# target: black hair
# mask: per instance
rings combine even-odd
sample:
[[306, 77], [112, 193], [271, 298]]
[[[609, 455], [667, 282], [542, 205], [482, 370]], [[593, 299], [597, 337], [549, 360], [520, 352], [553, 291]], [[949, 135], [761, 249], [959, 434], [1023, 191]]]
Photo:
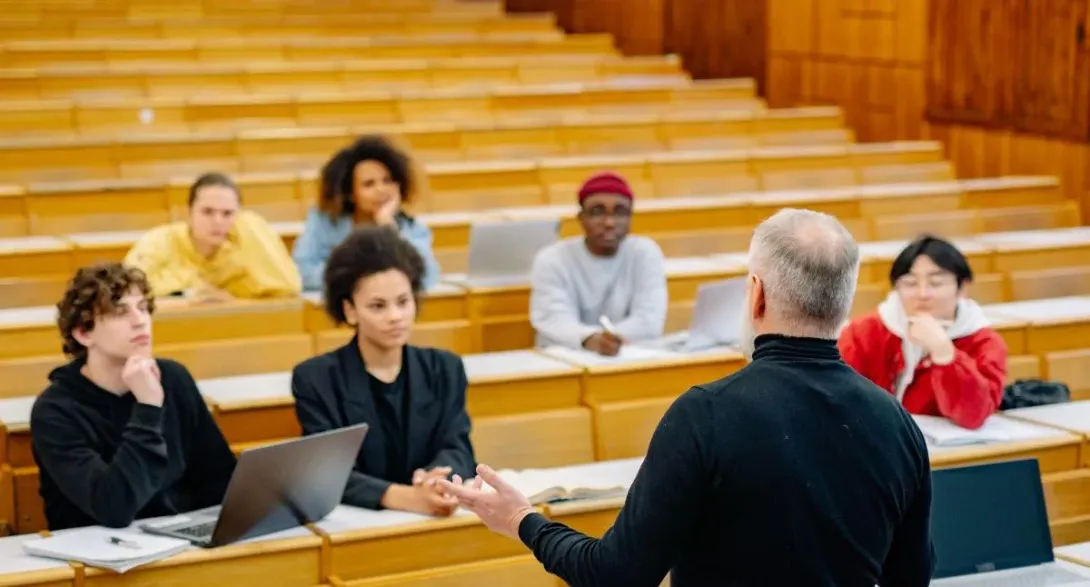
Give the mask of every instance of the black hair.
[[895, 259], [890, 270], [890, 285], [895, 285], [898, 279], [911, 272], [912, 266], [918, 257], [926, 256], [940, 268], [954, 275], [959, 288], [967, 281], [971, 282], [973, 278], [972, 270], [965, 256], [951, 243], [943, 239], [929, 235], [923, 235], [908, 245]]
[[201, 188], [213, 186], [225, 187], [230, 189], [235, 192], [241, 203], [241, 193], [237, 185], [230, 177], [225, 174], [217, 172], [209, 172], [201, 175], [189, 188], [188, 201], [188, 206], [192, 208], [198, 193]]
[[351, 300], [356, 287], [361, 279], [393, 269], [401, 272], [408, 277], [414, 298], [418, 300], [423, 288], [423, 278], [425, 270], [424, 259], [412, 244], [402, 238], [394, 228], [385, 226], [363, 225], [356, 229], [339, 245], [332, 252], [328, 259], [324, 273], [324, 295], [326, 312], [336, 324], [347, 324], [342, 302]]
[[413, 163], [408, 154], [394, 146], [390, 139], [376, 135], [360, 137], [352, 144], [336, 153], [323, 167], [321, 171], [318, 208], [334, 219], [340, 216], [354, 214], [356, 204], [354, 200], [354, 174], [357, 164], [366, 161], [377, 161], [388, 169], [391, 177], [400, 187], [403, 203], [409, 203], [414, 195], [416, 186]]

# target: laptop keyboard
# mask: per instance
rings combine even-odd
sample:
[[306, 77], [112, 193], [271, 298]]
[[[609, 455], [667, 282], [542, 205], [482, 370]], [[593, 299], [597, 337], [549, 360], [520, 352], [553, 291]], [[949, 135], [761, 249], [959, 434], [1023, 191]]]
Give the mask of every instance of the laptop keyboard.
[[1036, 569], [1031, 572], [1000, 576], [984, 576], [960, 583], [958, 585], [988, 587], [1055, 587], [1079, 584], [1083, 585], [1090, 584], [1090, 579], [1064, 569], [1055, 568]]
[[175, 529], [174, 532], [178, 534], [198, 539], [203, 538], [211, 538], [216, 526], [216, 521], [210, 521], [199, 524]]

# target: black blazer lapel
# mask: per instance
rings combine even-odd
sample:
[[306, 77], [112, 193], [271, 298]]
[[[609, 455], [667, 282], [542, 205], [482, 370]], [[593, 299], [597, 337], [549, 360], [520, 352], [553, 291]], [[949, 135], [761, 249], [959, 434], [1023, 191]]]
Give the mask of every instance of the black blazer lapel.
[[430, 369], [426, 361], [426, 354], [416, 347], [407, 344], [402, 368], [407, 370], [406, 390], [409, 394], [408, 414], [405, 421], [408, 428], [406, 436], [409, 440], [408, 445], [408, 463], [428, 463], [433, 455], [433, 437], [437, 424], [439, 406], [436, 401], [435, 393], [438, 382], [434, 381], [435, 375]]
[[349, 343], [337, 351], [337, 355], [342, 377], [338, 391], [346, 426], [366, 423], [370, 426], [357, 461], [357, 469], [366, 474], [377, 476], [385, 475], [386, 468], [385, 439], [382, 432], [369, 383], [369, 376], [357, 345], [357, 341], [355, 336]]

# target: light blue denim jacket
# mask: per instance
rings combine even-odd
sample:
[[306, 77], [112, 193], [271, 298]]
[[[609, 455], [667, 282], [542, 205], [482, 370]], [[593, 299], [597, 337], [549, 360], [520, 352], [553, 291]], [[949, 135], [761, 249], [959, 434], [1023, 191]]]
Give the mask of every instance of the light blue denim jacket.
[[[328, 215], [315, 208], [311, 208], [308, 212], [302, 232], [295, 241], [293, 246], [292, 257], [300, 272], [304, 290], [319, 291], [323, 288], [323, 277], [327, 260], [333, 249], [349, 235], [353, 228], [352, 218], [348, 216], [340, 216], [335, 221], [330, 219]], [[425, 261], [425, 273], [423, 277], [423, 287], [428, 290], [437, 282], [440, 272], [440, 268], [432, 250], [433, 238], [431, 230], [418, 220], [412, 219], [402, 214], [398, 215], [397, 224], [401, 236], [416, 248]]]

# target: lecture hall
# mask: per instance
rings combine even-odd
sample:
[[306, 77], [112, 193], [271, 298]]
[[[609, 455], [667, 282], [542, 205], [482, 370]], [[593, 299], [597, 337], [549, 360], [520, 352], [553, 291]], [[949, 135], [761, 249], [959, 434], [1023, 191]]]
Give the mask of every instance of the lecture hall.
[[[971, 486], [944, 470], [1000, 476], [990, 465], [1029, 463], [1034, 476], [1017, 500], [999, 490], [989, 520], [1008, 517], [1047, 528], [1046, 562], [1090, 580], [1090, 39], [1089, 0], [0, 0], [0, 587], [255, 585], [274, 587], [562, 586], [525, 545], [493, 531], [437, 483], [455, 473], [468, 480], [484, 462], [530, 498], [534, 514], [598, 538], [613, 526], [660, 423], [681, 395], [744, 369], [750, 359], [738, 334], [756, 227], [784, 208], [835, 216], [858, 245], [858, 281], [837, 345], [849, 365], [899, 400], [922, 432], [935, 485], [932, 531], [949, 530], [950, 488]], [[214, 501], [255, 481], [261, 453], [362, 422], [370, 425], [331, 512], [315, 520], [201, 549], [188, 543], [120, 572], [83, 555], [42, 556], [43, 546], [94, 527], [139, 532], [179, 520], [209, 483], [215, 458], [230, 467]], [[149, 348], [149, 357], [112, 362], [120, 347]], [[121, 328], [145, 329], [123, 344], [107, 338]], [[347, 388], [372, 388], [374, 403], [353, 398]], [[952, 546], [935, 536], [940, 571]], [[392, 348], [396, 364], [388, 377], [377, 366]]]

